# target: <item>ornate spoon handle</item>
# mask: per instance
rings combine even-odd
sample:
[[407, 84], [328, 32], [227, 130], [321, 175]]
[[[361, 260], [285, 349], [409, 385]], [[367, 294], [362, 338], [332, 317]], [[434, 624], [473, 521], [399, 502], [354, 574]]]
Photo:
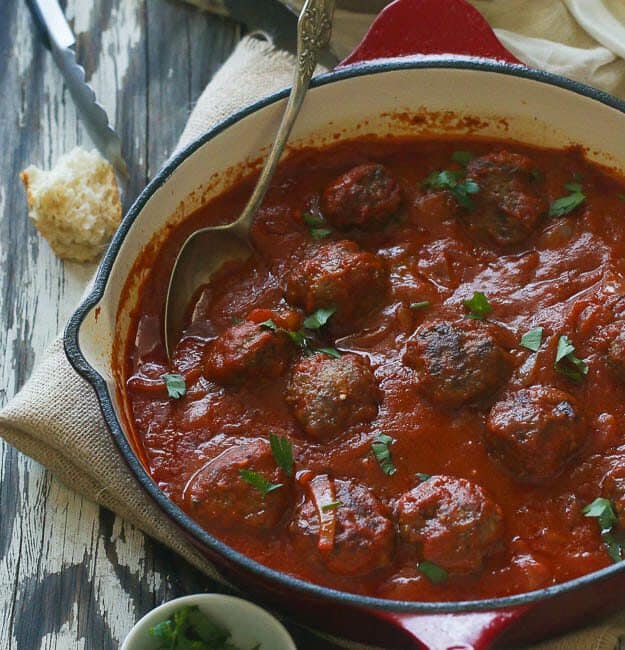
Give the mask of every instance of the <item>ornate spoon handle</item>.
[[303, 83], [308, 83], [313, 74], [320, 54], [329, 44], [332, 32], [332, 21], [335, 4], [335, 0], [308, 0], [303, 7], [298, 22], [298, 53], [299, 63], [298, 72], [303, 78]]
[[284, 149], [302, 104], [321, 51], [329, 44], [332, 30], [332, 22], [335, 0], [307, 0], [302, 9], [298, 22], [298, 36], [297, 63], [291, 93], [273, 145], [262, 170], [253, 193], [238, 220], [233, 224], [239, 234], [246, 236], [251, 226], [254, 215], [260, 206]]

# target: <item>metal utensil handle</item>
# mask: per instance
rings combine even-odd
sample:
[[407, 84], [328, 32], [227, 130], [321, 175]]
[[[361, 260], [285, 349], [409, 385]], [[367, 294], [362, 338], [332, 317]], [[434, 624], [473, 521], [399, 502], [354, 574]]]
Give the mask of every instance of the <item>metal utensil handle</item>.
[[254, 215], [260, 206], [267, 191], [269, 183], [280, 159], [303, 101], [321, 51], [328, 46], [331, 35], [335, 0], [307, 0], [300, 14], [298, 23], [297, 65], [294, 73], [293, 86], [274, 143], [265, 163], [253, 192], [239, 219], [233, 224], [241, 234], [246, 234], [250, 229]]

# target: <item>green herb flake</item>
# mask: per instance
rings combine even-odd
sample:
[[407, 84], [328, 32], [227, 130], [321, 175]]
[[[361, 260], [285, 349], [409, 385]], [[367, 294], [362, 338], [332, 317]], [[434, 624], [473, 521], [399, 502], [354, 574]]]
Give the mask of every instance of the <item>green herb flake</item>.
[[337, 500], [323, 505], [321, 507], [322, 511], [325, 512], [336, 509], [342, 506], [342, 502]]
[[227, 629], [213, 622], [207, 617], [195, 606], [187, 606], [175, 611], [170, 618], [150, 628], [149, 633], [151, 637], [160, 641], [157, 650], [237, 650], [229, 641], [231, 634]]
[[309, 212], [306, 212], [301, 215], [303, 220], [309, 228], [309, 231], [313, 239], [320, 240], [325, 238], [332, 234], [332, 229], [328, 228], [325, 220]]
[[302, 218], [306, 225], [310, 227], [319, 227], [325, 225], [325, 221], [320, 217], [313, 214], [309, 212], [305, 212], [302, 214]]
[[446, 570], [431, 562], [427, 561], [423, 561], [418, 564], [418, 569], [435, 585], [445, 582], [448, 578], [448, 574]]
[[619, 193], [617, 196], [620, 201], [625, 202], [625, 193]]
[[586, 196], [580, 183], [569, 183], [565, 185], [565, 189], [569, 191], [568, 195], [558, 198], [551, 203], [549, 210], [549, 216], [552, 217], [563, 216], [570, 213], [586, 201]]
[[622, 538], [622, 534], [619, 539], [613, 532], [618, 520], [613, 503], [609, 499], [601, 498], [596, 499], [582, 510], [583, 514], [587, 517], [597, 518], [600, 533], [608, 554], [614, 563], [622, 561], [625, 557], [625, 542]]
[[186, 394], [186, 385], [184, 377], [180, 374], [167, 373], [161, 376], [165, 383], [169, 397], [173, 399], [179, 399]]
[[277, 465], [289, 476], [293, 476], [293, 468], [294, 464], [292, 443], [288, 439], [287, 437], [283, 437], [270, 433], [269, 439], [271, 450]]
[[615, 564], [616, 563], [622, 561], [625, 557], [625, 542], [616, 538], [612, 533], [602, 533], [602, 538], [609, 556]]
[[542, 340], [544, 331], [544, 327], [537, 327], [529, 331], [524, 334], [521, 339], [521, 346], [533, 352], [537, 352], [540, 348], [542, 344]]
[[459, 205], [469, 210], [475, 209], [474, 203], [470, 196], [471, 195], [479, 192], [479, 186], [474, 181], [464, 178], [464, 172], [457, 172], [446, 170], [438, 172], [433, 172], [425, 180], [424, 185], [429, 188], [437, 190], [447, 190], [452, 194]]
[[425, 473], [417, 473], [416, 476], [421, 482], [424, 482], [432, 478], [432, 475]]
[[304, 327], [308, 329], [315, 330], [319, 329], [324, 326], [332, 315], [336, 312], [336, 308], [320, 308], [308, 316], [304, 321]]
[[341, 358], [342, 355], [340, 351], [335, 348], [331, 347], [319, 347], [321, 348], [316, 348], [316, 351], [319, 352], [336, 359]]
[[285, 330], [290, 339], [298, 346], [302, 347], [306, 347], [307, 343], [307, 339], [304, 333], [300, 330], [295, 331], [291, 330]]
[[431, 301], [421, 301], [419, 302], [414, 302], [409, 305], [411, 310], [419, 310], [427, 308], [431, 306], [432, 305]]
[[380, 467], [385, 474], [389, 476], [395, 474], [397, 470], [393, 462], [390, 450], [390, 445], [395, 441], [392, 437], [385, 434], [381, 434], [376, 437], [372, 443], [372, 451]]
[[452, 160], [460, 165], [465, 166], [475, 157], [471, 152], [459, 150], [452, 153]]
[[610, 532], [618, 520], [612, 503], [610, 500], [603, 498], [597, 498], [590, 504], [583, 508], [582, 512], [586, 517], [597, 518], [600, 528], [602, 532]]
[[493, 309], [486, 296], [483, 292], [475, 291], [472, 298], [464, 301], [464, 306], [469, 310], [468, 317], [477, 320], [483, 320], [491, 313]]
[[588, 373], [588, 366], [586, 362], [574, 355], [575, 347], [567, 336], [564, 335], [559, 338], [555, 363], [554, 365], [556, 372], [574, 381], [580, 382]]
[[259, 323], [259, 327], [270, 330], [274, 332], [276, 332], [280, 329], [272, 319], [270, 319]]
[[313, 228], [309, 230], [312, 238], [316, 240], [320, 240], [326, 238], [332, 234], [332, 230], [328, 228]]
[[270, 493], [284, 486], [280, 483], [274, 484], [267, 480], [263, 475], [258, 472], [246, 469], [240, 469], [239, 472], [240, 477], [255, 489], [259, 491], [264, 497]]

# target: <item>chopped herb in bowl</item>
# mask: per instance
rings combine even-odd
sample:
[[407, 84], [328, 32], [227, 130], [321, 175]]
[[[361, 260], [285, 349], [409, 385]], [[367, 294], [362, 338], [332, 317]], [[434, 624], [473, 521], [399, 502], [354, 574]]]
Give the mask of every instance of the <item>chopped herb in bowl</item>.
[[[158, 650], [247, 650], [234, 645], [230, 641], [232, 635], [228, 629], [215, 623], [199, 610], [198, 606], [185, 606], [175, 611], [171, 617], [149, 629], [150, 636], [159, 641]], [[249, 650], [260, 650], [260, 643]]]

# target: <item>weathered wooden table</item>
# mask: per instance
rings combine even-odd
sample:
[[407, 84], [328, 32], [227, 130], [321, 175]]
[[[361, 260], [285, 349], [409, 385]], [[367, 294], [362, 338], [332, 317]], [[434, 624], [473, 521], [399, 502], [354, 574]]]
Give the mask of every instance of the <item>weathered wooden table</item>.
[[[189, 593], [220, 590], [182, 560], [128, 524], [64, 486], [39, 465], [0, 441], [0, 650], [106, 650], [117, 648], [138, 617], [162, 602]], [[58, 71], [39, 40], [23, 0], [0, 1], [0, 344], [1, 358], [0, 407], [16, 393], [73, 310], [94, 267], [59, 262], [29, 221], [18, 172], [30, 163], [47, 167], [75, 145], [91, 146]], [[97, 94], [120, 133], [132, 176], [124, 202], [127, 207], [172, 151], [195, 99], [240, 38], [240, 26], [168, 0], [67, 0], [66, 12], [78, 37], [78, 55]], [[300, 648], [331, 647], [301, 630], [291, 627]]]

